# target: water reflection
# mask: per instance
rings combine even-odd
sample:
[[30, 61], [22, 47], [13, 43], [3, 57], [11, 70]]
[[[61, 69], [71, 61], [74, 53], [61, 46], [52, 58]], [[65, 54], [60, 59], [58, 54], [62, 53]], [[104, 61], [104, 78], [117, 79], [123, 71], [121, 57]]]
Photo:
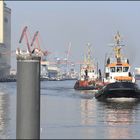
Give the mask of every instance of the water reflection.
[[81, 105], [80, 103], [81, 113], [81, 121], [82, 125], [92, 125], [94, 124], [96, 119], [94, 119], [95, 115], [95, 113], [96, 113], [94, 109], [96, 109], [96, 105], [94, 101], [93, 100], [93, 96], [94, 98], [95, 91], [91, 90], [93, 91], [89, 90], [84, 90], [86, 91], [80, 91], [81, 95], [83, 99], [81, 99]]
[[131, 99], [127, 100], [121, 100], [123, 101], [118, 100], [114, 100], [106, 102], [105, 101], [102, 105], [104, 106], [104, 119], [103, 117], [104, 122], [106, 125], [107, 126], [106, 131], [108, 138], [112, 139], [116, 139], [131, 138], [133, 137], [133, 129], [130, 127], [136, 123], [137, 123], [135, 118], [137, 111], [136, 107], [139, 105], [139, 101]]
[[93, 125], [95, 122], [95, 118], [94, 120], [95, 114], [97, 112], [94, 111], [95, 105], [93, 101], [94, 100], [90, 100], [86, 99], [84, 100], [85, 99], [81, 100], [81, 107], [80, 105], [81, 109], [81, 124], [86, 125]]
[[0, 139], [4, 139], [8, 137], [8, 132], [9, 118], [9, 95], [2, 92], [0, 92]]
[[94, 90], [84, 90], [82, 91], [83, 90], [79, 91], [80, 95], [81, 98], [86, 99], [93, 99], [95, 92]]
[[96, 105], [95, 100], [93, 100], [93, 98], [91, 99], [81, 99], [80, 105], [81, 111], [80, 109], [81, 113], [81, 125], [82, 125], [84, 129], [83, 134], [83, 138], [90, 139], [94, 137], [96, 137], [97, 133], [96, 132], [96, 127], [97, 123], [96, 114], [97, 112], [96, 111], [97, 105], [96, 107], [97, 103]]

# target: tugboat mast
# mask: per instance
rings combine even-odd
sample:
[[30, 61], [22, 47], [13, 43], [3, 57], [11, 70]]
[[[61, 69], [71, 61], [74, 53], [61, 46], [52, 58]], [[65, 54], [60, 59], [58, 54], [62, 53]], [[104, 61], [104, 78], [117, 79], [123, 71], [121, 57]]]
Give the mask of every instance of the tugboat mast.
[[91, 47], [90, 49], [91, 44], [89, 43], [87, 44], [88, 48], [87, 60], [87, 64], [90, 65], [91, 63]]
[[92, 68], [91, 67], [91, 44], [89, 43], [87, 43], [88, 49], [87, 47], [88, 51], [87, 49], [87, 54], [85, 56], [84, 62], [87, 66], [88, 69]]
[[115, 38], [115, 45], [114, 49], [116, 60], [117, 58], [117, 63], [121, 63], [122, 54], [121, 53], [121, 47], [120, 43], [121, 39], [119, 32], [117, 32], [117, 33], [114, 38]]

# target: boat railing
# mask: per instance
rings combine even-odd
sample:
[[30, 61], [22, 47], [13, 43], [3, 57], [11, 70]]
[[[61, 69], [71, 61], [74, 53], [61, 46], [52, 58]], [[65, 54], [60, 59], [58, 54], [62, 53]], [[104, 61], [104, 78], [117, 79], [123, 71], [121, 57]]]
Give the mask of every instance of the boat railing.
[[[107, 60], [107, 64], [108, 64], [112, 63], [117, 62], [116, 59], [116, 58], [109, 57]], [[121, 58], [121, 63], [128, 63], [129, 65], [129, 60], [126, 58]]]

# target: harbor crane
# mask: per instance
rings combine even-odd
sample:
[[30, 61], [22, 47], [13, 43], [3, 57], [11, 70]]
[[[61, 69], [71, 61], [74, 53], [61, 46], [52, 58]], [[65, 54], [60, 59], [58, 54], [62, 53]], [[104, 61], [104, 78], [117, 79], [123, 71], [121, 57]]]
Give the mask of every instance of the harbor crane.
[[26, 25], [23, 30], [19, 41], [20, 44], [25, 36], [27, 46], [28, 48], [28, 52], [31, 53], [31, 49], [29, 43], [28, 36], [27, 35], [27, 31], [28, 27]]
[[31, 45], [32, 46], [33, 46], [35, 41], [37, 46], [36, 48], [34, 45], [34, 48], [32, 52], [34, 53], [35, 52], [41, 55], [42, 56], [46, 56], [51, 52], [45, 51], [43, 51], [40, 47], [38, 36], [39, 35], [39, 31], [36, 31], [32, 40]]
[[[22, 32], [19, 42], [20, 44], [22, 42], [23, 38], [25, 38], [27, 47], [27, 52], [28, 50], [29, 54], [34, 54], [38, 55], [42, 57], [42, 56], [46, 56], [51, 52], [45, 51], [43, 51], [40, 46], [38, 37], [39, 33], [39, 31], [36, 31], [33, 37], [31, 44], [30, 45], [29, 40], [27, 35], [27, 31], [28, 27], [26, 26], [25, 26]], [[16, 52], [18, 53], [22, 52], [21, 51], [18, 47]], [[32, 46], [34, 46], [33, 49], [32, 48], [31, 50]]]

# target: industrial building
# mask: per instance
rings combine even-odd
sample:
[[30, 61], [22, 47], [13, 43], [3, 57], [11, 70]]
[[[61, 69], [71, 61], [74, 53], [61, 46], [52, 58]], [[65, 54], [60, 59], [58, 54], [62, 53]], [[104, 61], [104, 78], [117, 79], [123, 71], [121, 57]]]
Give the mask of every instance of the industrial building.
[[11, 62], [11, 9], [7, 7], [5, 3], [3, 2], [5, 1], [0, 1], [0, 78], [4, 78], [8, 76], [10, 74]]

